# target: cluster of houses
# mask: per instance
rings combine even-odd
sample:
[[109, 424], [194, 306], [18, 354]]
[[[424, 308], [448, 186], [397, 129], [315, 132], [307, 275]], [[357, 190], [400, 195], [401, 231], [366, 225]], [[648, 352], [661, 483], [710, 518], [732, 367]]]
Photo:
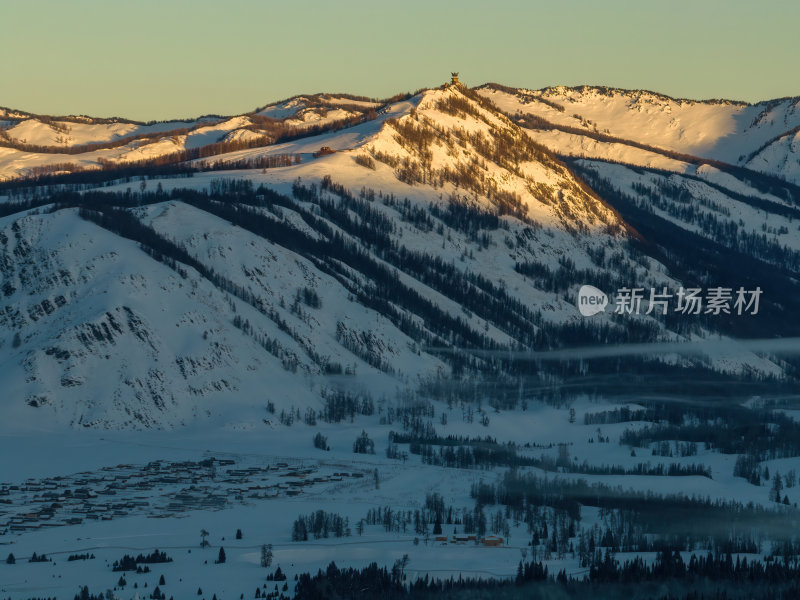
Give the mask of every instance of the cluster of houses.
[[199, 461], [155, 461], [143, 466], [121, 464], [96, 471], [36, 480], [32, 478], [20, 484], [0, 484], [0, 536], [16, 534], [52, 527], [79, 525], [87, 520], [110, 520], [131, 515], [145, 515], [152, 518], [166, 518], [182, 512], [198, 510], [220, 510], [230, 502], [298, 495], [309, 486], [364, 477], [363, 473], [345, 473], [317, 474], [317, 468], [292, 466], [287, 463], [237, 468], [234, 459], [209, 458]]

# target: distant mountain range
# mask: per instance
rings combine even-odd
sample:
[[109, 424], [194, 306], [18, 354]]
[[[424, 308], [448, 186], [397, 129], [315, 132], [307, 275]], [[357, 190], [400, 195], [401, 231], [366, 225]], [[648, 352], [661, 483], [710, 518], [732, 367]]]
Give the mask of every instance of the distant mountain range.
[[[733, 339], [799, 336], [800, 328], [800, 97], [758, 103], [678, 100], [650, 92], [591, 87], [521, 90], [490, 84], [473, 89], [454, 84], [382, 101], [344, 95], [299, 96], [244, 115], [145, 124], [117, 119], [47, 117], [0, 109], [0, 377], [5, 388], [0, 414], [31, 426], [168, 427], [206, 418], [231, 427], [255, 427], [280, 419], [301, 418], [306, 408], [337, 401], [358, 410], [387, 397], [479, 398], [488, 389], [496, 403], [516, 404], [530, 395], [651, 391], [681, 383], [735, 381], [741, 390], [796, 381], [797, 361], [790, 356], [752, 353]], [[581, 284], [591, 284], [609, 294], [626, 287], [677, 291], [681, 287], [763, 290], [758, 315], [612, 314], [582, 317], [575, 304]], [[627, 359], [514, 360], [515, 352], [625, 343], [688, 341], [721, 336], [732, 341], [701, 356], [671, 353]]]

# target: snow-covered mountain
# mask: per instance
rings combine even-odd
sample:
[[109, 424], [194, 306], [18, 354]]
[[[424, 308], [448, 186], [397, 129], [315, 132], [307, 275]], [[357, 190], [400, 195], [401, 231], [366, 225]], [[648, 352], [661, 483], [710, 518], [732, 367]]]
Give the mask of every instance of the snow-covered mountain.
[[[785, 98], [752, 105], [739, 102], [678, 100], [650, 92], [595, 88], [551, 88], [535, 91], [512, 89], [490, 83], [477, 90], [527, 130], [531, 137], [567, 162], [593, 189], [620, 211], [624, 219], [651, 242], [674, 252], [684, 244], [693, 250], [683, 253], [682, 265], [703, 281], [709, 259], [719, 266], [727, 262], [728, 280], [747, 279], [750, 272], [763, 282], [773, 279], [773, 294], [786, 297], [784, 285], [792, 287], [800, 266], [798, 224], [800, 156], [791, 145], [800, 124], [800, 98]], [[753, 267], [752, 258], [771, 264], [766, 270]], [[683, 242], [676, 244], [676, 236], [683, 236]], [[712, 257], [728, 256], [725, 262]]]
[[0, 108], [0, 180], [35, 174], [54, 173], [84, 169], [98, 169], [104, 166], [157, 161], [166, 157], [176, 160], [250, 147], [272, 144], [281, 139], [292, 138], [325, 128], [335, 128], [353, 124], [371, 115], [378, 103], [357, 97], [319, 94], [310, 96], [301, 96], [266, 106], [247, 114], [230, 117], [212, 115], [193, 119], [144, 123], [117, 118], [101, 119], [84, 116], [51, 117]]
[[[784, 98], [751, 104], [725, 100], [698, 101], [672, 98], [657, 93], [584, 86], [575, 88], [557, 87], [533, 91], [511, 89], [489, 84], [479, 91], [506, 112], [514, 114], [518, 112], [545, 120], [580, 137], [581, 131], [588, 135], [599, 134], [690, 156], [716, 160], [780, 176], [795, 183], [800, 183], [800, 161], [798, 132], [800, 128], [800, 97]], [[564, 135], [561, 144], [570, 144]]]
[[[207, 418], [236, 427], [270, 426], [277, 410], [291, 416], [336, 395], [349, 401], [457, 389], [464, 381], [514, 389], [523, 376], [550, 383], [577, 376], [619, 371], [619, 364], [572, 362], [524, 364], [502, 358], [504, 352], [611, 343], [676, 341], [754, 333], [756, 323], [764, 337], [791, 333], [784, 316], [794, 310], [800, 249], [795, 188], [772, 163], [761, 181], [742, 168], [778, 143], [764, 144], [797, 124], [796, 99], [755, 107], [732, 103], [690, 103], [642, 93], [562, 88], [533, 92], [449, 85], [386, 102], [331, 95], [299, 97], [235, 117], [152, 124], [74, 118], [54, 120], [6, 110], [0, 146], [0, 175], [11, 180], [0, 193], [0, 376], [4, 384], [3, 417], [37, 425], [48, 422], [97, 427], [169, 427]], [[575, 304], [578, 287], [587, 282], [610, 292], [624, 286], [676, 289], [683, 284], [733, 285], [735, 276], [766, 288], [762, 316], [746, 325], [732, 318], [673, 319], [659, 314], [581, 316]], [[673, 355], [628, 361], [628, 367], [783, 378], [794, 376], [791, 365], [772, 355], [757, 356], [733, 343], [701, 357]], [[58, 173], [90, 168], [58, 180]], [[731, 270], [725, 252], [738, 259]], [[140, 171], [125, 171], [126, 160]]]

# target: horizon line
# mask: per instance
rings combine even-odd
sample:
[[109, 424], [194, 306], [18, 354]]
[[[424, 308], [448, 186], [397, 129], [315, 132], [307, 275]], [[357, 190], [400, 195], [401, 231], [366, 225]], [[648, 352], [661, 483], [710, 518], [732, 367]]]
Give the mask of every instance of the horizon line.
[[[412, 97], [440, 86], [418, 88], [414, 91], [399, 92], [386, 97], [369, 96], [342, 91], [338, 92], [324, 91], [309, 93], [302, 92], [268, 102], [250, 111], [226, 114], [210, 112], [191, 117], [174, 117], [159, 119], [142, 120], [118, 115], [104, 116], [76, 113], [33, 112], [18, 108], [0, 105], [0, 111], [24, 114], [29, 118], [44, 117], [53, 119], [64, 118], [80, 118], [114, 120], [136, 124], [150, 124], [194, 121], [206, 118], [215, 118], [224, 119], [253, 114], [268, 107], [302, 97], [331, 96], [342, 96], [357, 100], [377, 102], [387, 104], [395, 97], [407, 94]], [[721, 97], [705, 98], [694, 98], [675, 96], [649, 89], [620, 87], [602, 84], [550, 85], [538, 88], [517, 87], [493, 81], [488, 81], [474, 86], [464, 86], [471, 90], [494, 86], [511, 89], [520, 92], [542, 92], [559, 89], [573, 90], [594, 89], [605, 89], [626, 93], [633, 92], [650, 94], [678, 102], [689, 102], [702, 104], [717, 103], [726, 103], [747, 106], [754, 106], [783, 100], [800, 99], [800, 94], [761, 99], [754, 102]]]

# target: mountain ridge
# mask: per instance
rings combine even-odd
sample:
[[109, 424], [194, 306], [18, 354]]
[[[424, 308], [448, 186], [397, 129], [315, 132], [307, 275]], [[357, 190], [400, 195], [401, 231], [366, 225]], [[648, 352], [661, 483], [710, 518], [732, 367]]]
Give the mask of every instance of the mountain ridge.
[[[591, 282], [609, 291], [627, 285], [675, 289], [684, 282], [674, 277], [682, 269], [693, 279], [691, 251], [705, 253], [706, 284], [727, 273], [715, 261], [725, 239], [716, 237], [694, 248], [679, 239], [635, 236], [640, 225], [651, 232], [653, 224], [633, 219], [628, 196], [604, 183], [585, 162], [563, 163], [554, 151], [472, 89], [447, 85], [392, 104], [360, 123], [308, 136], [194, 160], [204, 171], [115, 173], [100, 183], [79, 171], [62, 180], [11, 188], [0, 200], [0, 273], [4, 277], [0, 305], [0, 370], [13, 398], [0, 409], [15, 419], [81, 427], [118, 428], [178, 427], [204, 419], [262, 428], [275, 418], [266, 407], [293, 415], [337, 397], [384, 400], [452, 393], [456, 389], [494, 390], [498, 403], [519, 403], [519, 386], [534, 388], [590, 373], [603, 378], [618, 368], [604, 360], [524, 365], [509, 359], [483, 357], [469, 349], [508, 351], [600, 344], [689, 341], [743, 330], [736, 320], [605, 313], [587, 321], [575, 306], [578, 285]], [[792, 379], [793, 366], [780, 357], [746, 351], [731, 340], [730, 347], [703, 357], [669, 355], [627, 360], [626, 369], [660, 376], [694, 371], [764, 381]], [[741, 237], [756, 269], [779, 259], [791, 261], [770, 276], [777, 286], [795, 274], [793, 249], [779, 252], [770, 239], [787, 235], [776, 232], [768, 239]], [[703, 188], [691, 202], [722, 215], [745, 201]], [[769, 331], [780, 331], [777, 300], [767, 297], [761, 324]], [[686, 215], [672, 218], [671, 227], [700, 236]], [[623, 166], [601, 163], [601, 175]], [[290, 162], [264, 162], [279, 156], [295, 157]], [[428, 349], [450, 347], [446, 356]]]

